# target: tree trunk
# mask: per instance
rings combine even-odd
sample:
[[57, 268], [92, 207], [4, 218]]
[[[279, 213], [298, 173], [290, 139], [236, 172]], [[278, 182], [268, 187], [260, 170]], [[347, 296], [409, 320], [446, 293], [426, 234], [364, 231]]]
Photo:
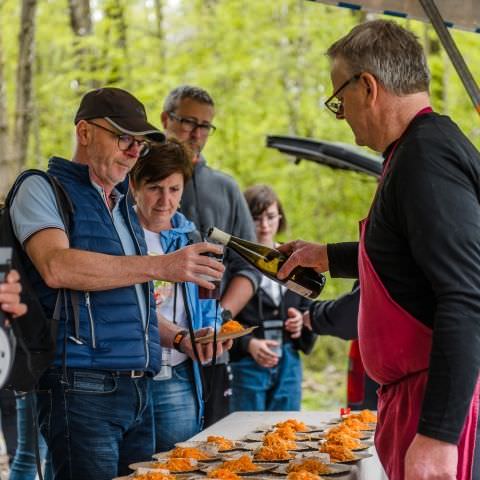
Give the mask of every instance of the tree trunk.
[[129, 62], [128, 57], [127, 30], [127, 25], [125, 19], [125, 10], [122, 0], [107, 0], [105, 7], [105, 15], [108, 22], [108, 26], [106, 32], [106, 40], [105, 44], [109, 45], [108, 49], [105, 53], [106, 57], [110, 59], [109, 72], [107, 79], [108, 84], [128, 83], [129, 70], [128, 66]]
[[166, 49], [164, 48], [165, 38], [163, 26], [163, 21], [164, 17], [163, 12], [163, 0], [155, 0], [154, 4], [155, 10], [156, 27], [155, 36], [157, 39], [158, 57], [159, 55], [158, 68], [158, 72], [165, 72], [166, 58]]
[[92, 34], [92, 25], [90, 4], [90, 0], [69, 0], [70, 21], [71, 27], [75, 35], [80, 37]]
[[17, 171], [25, 167], [28, 148], [29, 135], [32, 116], [32, 73], [34, 61], [35, 35], [35, 21], [37, 2], [36, 0], [22, 0], [21, 21], [19, 36], [19, 49], [16, 80], [16, 84], [17, 92], [16, 96], [15, 123], [13, 140], [14, 150], [14, 161]]

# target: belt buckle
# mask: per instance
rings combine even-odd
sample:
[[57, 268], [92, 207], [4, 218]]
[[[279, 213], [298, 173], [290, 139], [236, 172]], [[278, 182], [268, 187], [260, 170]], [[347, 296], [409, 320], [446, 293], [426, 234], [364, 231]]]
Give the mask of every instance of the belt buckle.
[[134, 379], [137, 378], [142, 378], [144, 376], [145, 372], [143, 371], [135, 370], [131, 370], [130, 373], [130, 378]]

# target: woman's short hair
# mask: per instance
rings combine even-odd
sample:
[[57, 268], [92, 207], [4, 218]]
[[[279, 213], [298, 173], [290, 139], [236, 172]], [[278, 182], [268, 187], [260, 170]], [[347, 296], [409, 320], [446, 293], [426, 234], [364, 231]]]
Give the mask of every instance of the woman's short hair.
[[280, 216], [278, 232], [282, 232], [286, 230], [287, 226], [287, 219], [282, 205], [276, 193], [270, 186], [263, 184], [258, 184], [250, 187], [244, 191], [244, 195], [251, 214], [253, 218], [260, 216], [268, 207], [275, 203], [277, 204]]
[[134, 185], [138, 187], [143, 183], [148, 183], [160, 181], [168, 177], [174, 173], [181, 173], [185, 183], [190, 179], [193, 173], [193, 164], [192, 160], [193, 156], [191, 149], [186, 145], [173, 138], [169, 138], [166, 142], [161, 144], [157, 143], [152, 145], [150, 150], [147, 155], [138, 159], [130, 174]]

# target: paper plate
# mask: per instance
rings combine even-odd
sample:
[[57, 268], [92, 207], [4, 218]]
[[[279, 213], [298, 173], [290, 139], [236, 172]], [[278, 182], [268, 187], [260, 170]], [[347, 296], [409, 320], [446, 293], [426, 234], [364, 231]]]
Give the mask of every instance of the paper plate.
[[[218, 333], [216, 338], [218, 342], [223, 342], [232, 339], [236, 339], [251, 333], [251, 332], [257, 328], [257, 326], [253, 326], [238, 332], [224, 334]], [[195, 339], [195, 343], [203, 344], [212, 342], [214, 339], [214, 333], [209, 334]]]
[[157, 467], [154, 465], [157, 463], [156, 461], [138, 462], [129, 465], [129, 468], [136, 471], [140, 469], [145, 469], [146, 471], [150, 470], [154, 471], [158, 471], [160, 470], [166, 473], [176, 474], [179, 473], [185, 473], [194, 472], [199, 470], [199, 466], [197, 461], [193, 461], [191, 458], [191, 468], [184, 470], [170, 470], [164, 467], [159, 466]]
[[[217, 449], [211, 450], [196, 445], [192, 448], [198, 448], [203, 452], [210, 457], [206, 459], [194, 459], [200, 462], [212, 462], [217, 461], [221, 459], [216, 450]], [[170, 456], [172, 451], [164, 452], [153, 454], [152, 456], [153, 459], [161, 461], [166, 460], [173, 457]], [[187, 443], [186, 441], [181, 443]], [[189, 446], [184, 448], [190, 448]], [[181, 445], [176, 445], [179, 446]]]
[[331, 458], [331, 463], [344, 464], [352, 464], [364, 459], [374, 456], [372, 454], [368, 453], [360, 452], [356, 452], [355, 454], [355, 458], [351, 460], [345, 461], [336, 461], [332, 459]]
[[[263, 462], [261, 463], [255, 463], [256, 467], [260, 467], [256, 470], [251, 472], [234, 472], [240, 476], [254, 476], [263, 473], [269, 472], [274, 470], [278, 465]], [[211, 471], [220, 468], [221, 464], [218, 465], [200, 468], [200, 472], [201, 471], [208, 474]]]
[[[339, 464], [333, 464], [329, 463], [331, 464], [327, 464], [330, 470], [329, 473], [318, 474], [322, 476], [327, 476], [343, 474], [351, 472], [351, 467], [347, 465]], [[277, 473], [283, 475], [288, 475], [289, 472], [287, 471], [288, 465], [279, 465], [272, 473]]]

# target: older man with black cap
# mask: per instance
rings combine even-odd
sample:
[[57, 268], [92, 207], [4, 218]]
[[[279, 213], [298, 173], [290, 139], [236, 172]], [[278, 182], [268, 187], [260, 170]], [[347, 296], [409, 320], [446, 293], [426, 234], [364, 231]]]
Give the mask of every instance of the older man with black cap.
[[[72, 162], [55, 156], [49, 162], [48, 172], [59, 180], [73, 203], [73, 212], [67, 229], [61, 218], [52, 189], [42, 175], [30, 175], [20, 186], [11, 207], [15, 233], [30, 260], [30, 279], [35, 287], [42, 305], [48, 315], [60, 310], [56, 361], [40, 380], [37, 394], [40, 426], [52, 457], [55, 479], [108, 479], [128, 472], [128, 464], [150, 457], [153, 452], [153, 425], [151, 404], [149, 400], [150, 378], [158, 370], [160, 347], [159, 335], [150, 280], [157, 279], [172, 281], [192, 281], [211, 289], [214, 285], [202, 279], [202, 274], [221, 278], [223, 267], [202, 253], [210, 252], [219, 253], [217, 246], [200, 243], [159, 257], [148, 257], [141, 229], [129, 200], [127, 175], [139, 157], [147, 153], [150, 140], [163, 141], [164, 135], [148, 122], [143, 104], [128, 92], [115, 88], [103, 88], [86, 93], [75, 116], [76, 146]], [[179, 333], [176, 326], [162, 330], [162, 344], [171, 347]], [[188, 352], [191, 348], [188, 338], [177, 338]]]

